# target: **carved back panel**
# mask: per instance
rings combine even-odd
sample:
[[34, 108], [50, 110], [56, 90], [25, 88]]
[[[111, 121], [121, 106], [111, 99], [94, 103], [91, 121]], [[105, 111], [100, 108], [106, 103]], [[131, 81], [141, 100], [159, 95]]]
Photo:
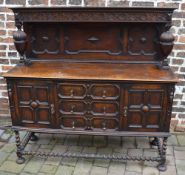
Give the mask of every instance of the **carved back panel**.
[[71, 23], [67, 24], [63, 23], [62, 24], [40, 23], [29, 23], [25, 25], [25, 32], [28, 33], [28, 40], [26, 53], [26, 57], [37, 60], [42, 59], [66, 59], [69, 61], [75, 60], [89, 62], [108, 60], [115, 61], [142, 61], [154, 61], [156, 54], [159, 49], [159, 38], [156, 36], [159, 36], [157, 28], [154, 24], [140, 24], [138, 27], [138, 24], [126, 24], [96, 23], [76, 23], [78, 24]]
[[[160, 39], [161, 34], [167, 31], [170, 27], [173, 8], [12, 8], [13, 12], [14, 10], [16, 26], [18, 30], [14, 35], [15, 44], [17, 49], [22, 57], [21, 60], [27, 64], [30, 64], [29, 60], [46, 60], [59, 59], [64, 61], [83, 62], [103, 62], [107, 61], [112, 62], [118, 62], [147, 63], [159, 63], [159, 60], [163, 60], [168, 55], [172, 48], [168, 46], [168, 52], [162, 53], [164, 51], [163, 44], [166, 48], [165, 42], [172, 47], [174, 38], [166, 32]], [[22, 25], [24, 29], [25, 33], [21, 31]], [[25, 53], [27, 61], [23, 56]]]

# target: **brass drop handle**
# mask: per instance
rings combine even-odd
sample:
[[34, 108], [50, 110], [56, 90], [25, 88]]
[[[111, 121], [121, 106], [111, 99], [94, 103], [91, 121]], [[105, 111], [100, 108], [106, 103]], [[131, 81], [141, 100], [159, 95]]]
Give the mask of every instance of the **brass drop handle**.
[[123, 112], [124, 117], [127, 117], [128, 113], [128, 108], [129, 107], [125, 106]]
[[69, 112], [74, 113], [75, 105], [72, 105], [71, 107], [71, 111]]
[[104, 130], [108, 129], [106, 127], [107, 124], [105, 120], [102, 124], [102, 129]]
[[51, 114], [54, 114], [55, 112], [54, 104], [51, 104], [50, 106]]
[[103, 110], [104, 116], [106, 113], [106, 107], [104, 105]]
[[103, 94], [102, 97], [105, 98], [106, 98], [106, 92], [107, 94], [106, 90], [103, 90]]
[[74, 90], [72, 88], [70, 91], [70, 96], [73, 97], [74, 95]]
[[72, 129], [75, 129], [75, 125], [76, 123], [73, 119], [72, 124]]

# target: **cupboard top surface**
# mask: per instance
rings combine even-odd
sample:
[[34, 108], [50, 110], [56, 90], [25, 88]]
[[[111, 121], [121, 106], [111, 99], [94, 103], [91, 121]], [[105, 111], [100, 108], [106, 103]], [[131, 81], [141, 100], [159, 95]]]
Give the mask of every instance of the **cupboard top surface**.
[[3, 74], [4, 77], [12, 77], [17, 78], [15, 77], [28, 78], [40, 78], [63, 79], [86, 80], [103, 80], [126, 81], [143, 81], [156, 82], [154, 81], [163, 82], [178, 82], [178, 80], [171, 70], [161, 70], [156, 67], [156, 65], [148, 64], [144, 64], [140, 65], [136, 64], [115, 64], [103, 63], [99, 64], [95, 63], [77, 63], [53, 62], [45, 63], [34, 62], [31, 66], [18, 65], [8, 72]]

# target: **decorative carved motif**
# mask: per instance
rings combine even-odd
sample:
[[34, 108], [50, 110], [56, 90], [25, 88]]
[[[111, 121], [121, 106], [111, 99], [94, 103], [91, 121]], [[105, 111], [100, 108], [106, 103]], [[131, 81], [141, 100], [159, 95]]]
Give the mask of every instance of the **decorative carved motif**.
[[[98, 30], [94, 30], [93, 26], [84, 25], [75, 27], [76, 26], [69, 28], [66, 24], [64, 41], [65, 49], [65, 53], [75, 55], [83, 53], [102, 53], [110, 55], [120, 55], [122, 52], [122, 44], [120, 36], [121, 34], [121, 29], [117, 27], [117, 28], [112, 25], [107, 25], [103, 26], [96, 24], [96, 26]], [[83, 35], [81, 35], [81, 31], [83, 31]], [[77, 41], [79, 42], [74, 42]]]
[[[170, 19], [168, 14], [159, 11], [155, 11], [155, 12], [151, 10], [150, 13], [146, 13], [145, 9], [142, 10], [142, 9], [137, 12], [134, 12], [128, 9], [121, 10], [117, 9], [113, 10], [112, 12], [110, 11], [99, 12], [95, 10], [94, 10], [92, 14], [91, 10], [85, 9], [79, 9], [82, 11], [79, 11], [75, 9], [70, 9], [73, 10], [73, 13], [70, 13], [70, 10], [65, 9], [63, 10], [52, 9], [47, 11], [39, 9], [41, 10], [37, 11], [33, 11], [35, 10], [29, 11], [27, 10], [23, 11], [19, 10], [20, 14], [21, 17], [24, 22], [51, 22], [49, 21], [56, 22], [85, 22], [151, 22], [166, 22]], [[16, 13], [16, 9], [13, 9], [15, 13]], [[169, 14], [173, 13], [170, 10]]]
[[172, 84], [170, 87], [169, 85], [168, 94], [168, 102], [167, 113], [167, 117], [170, 118], [171, 118], [172, 109], [174, 94], [175, 88]]
[[140, 25], [139, 29], [137, 26], [136, 26], [129, 29], [128, 34], [128, 53], [131, 55], [140, 55], [153, 56], [156, 54], [156, 50], [155, 45], [156, 45], [155, 41], [156, 35], [156, 31], [154, 27], [150, 25]]
[[[32, 52], [35, 54], [58, 54], [60, 50], [59, 49], [60, 43], [59, 38], [60, 34], [58, 26], [52, 27], [44, 26], [46, 25], [42, 24], [38, 27], [39, 26], [35, 27], [34, 24], [31, 29], [31, 41]], [[46, 28], [46, 30], [43, 30], [43, 28]]]
[[15, 26], [16, 26], [18, 30], [21, 30], [23, 23], [23, 21], [22, 21], [20, 13], [16, 12], [18, 13], [14, 13], [15, 22]]
[[91, 37], [87, 39], [87, 40], [92, 43], [95, 43], [99, 41], [100, 39], [94, 36]]

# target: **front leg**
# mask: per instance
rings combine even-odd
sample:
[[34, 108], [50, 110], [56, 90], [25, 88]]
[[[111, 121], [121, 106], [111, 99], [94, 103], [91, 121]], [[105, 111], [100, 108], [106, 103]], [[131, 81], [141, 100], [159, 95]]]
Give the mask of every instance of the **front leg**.
[[17, 150], [16, 155], [17, 153], [17, 158], [16, 163], [19, 164], [23, 164], [25, 161], [25, 159], [22, 155], [22, 149], [20, 139], [19, 131], [14, 131], [15, 133], [16, 142]]
[[163, 142], [161, 150], [161, 160], [158, 166], [158, 170], [161, 171], [166, 171], [166, 156], [167, 142], [168, 137], [164, 137], [163, 140]]
[[157, 137], [153, 137], [155, 138], [151, 141], [150, 142], [151, 145], [154, 146], [158, 146], [158, 138]]

